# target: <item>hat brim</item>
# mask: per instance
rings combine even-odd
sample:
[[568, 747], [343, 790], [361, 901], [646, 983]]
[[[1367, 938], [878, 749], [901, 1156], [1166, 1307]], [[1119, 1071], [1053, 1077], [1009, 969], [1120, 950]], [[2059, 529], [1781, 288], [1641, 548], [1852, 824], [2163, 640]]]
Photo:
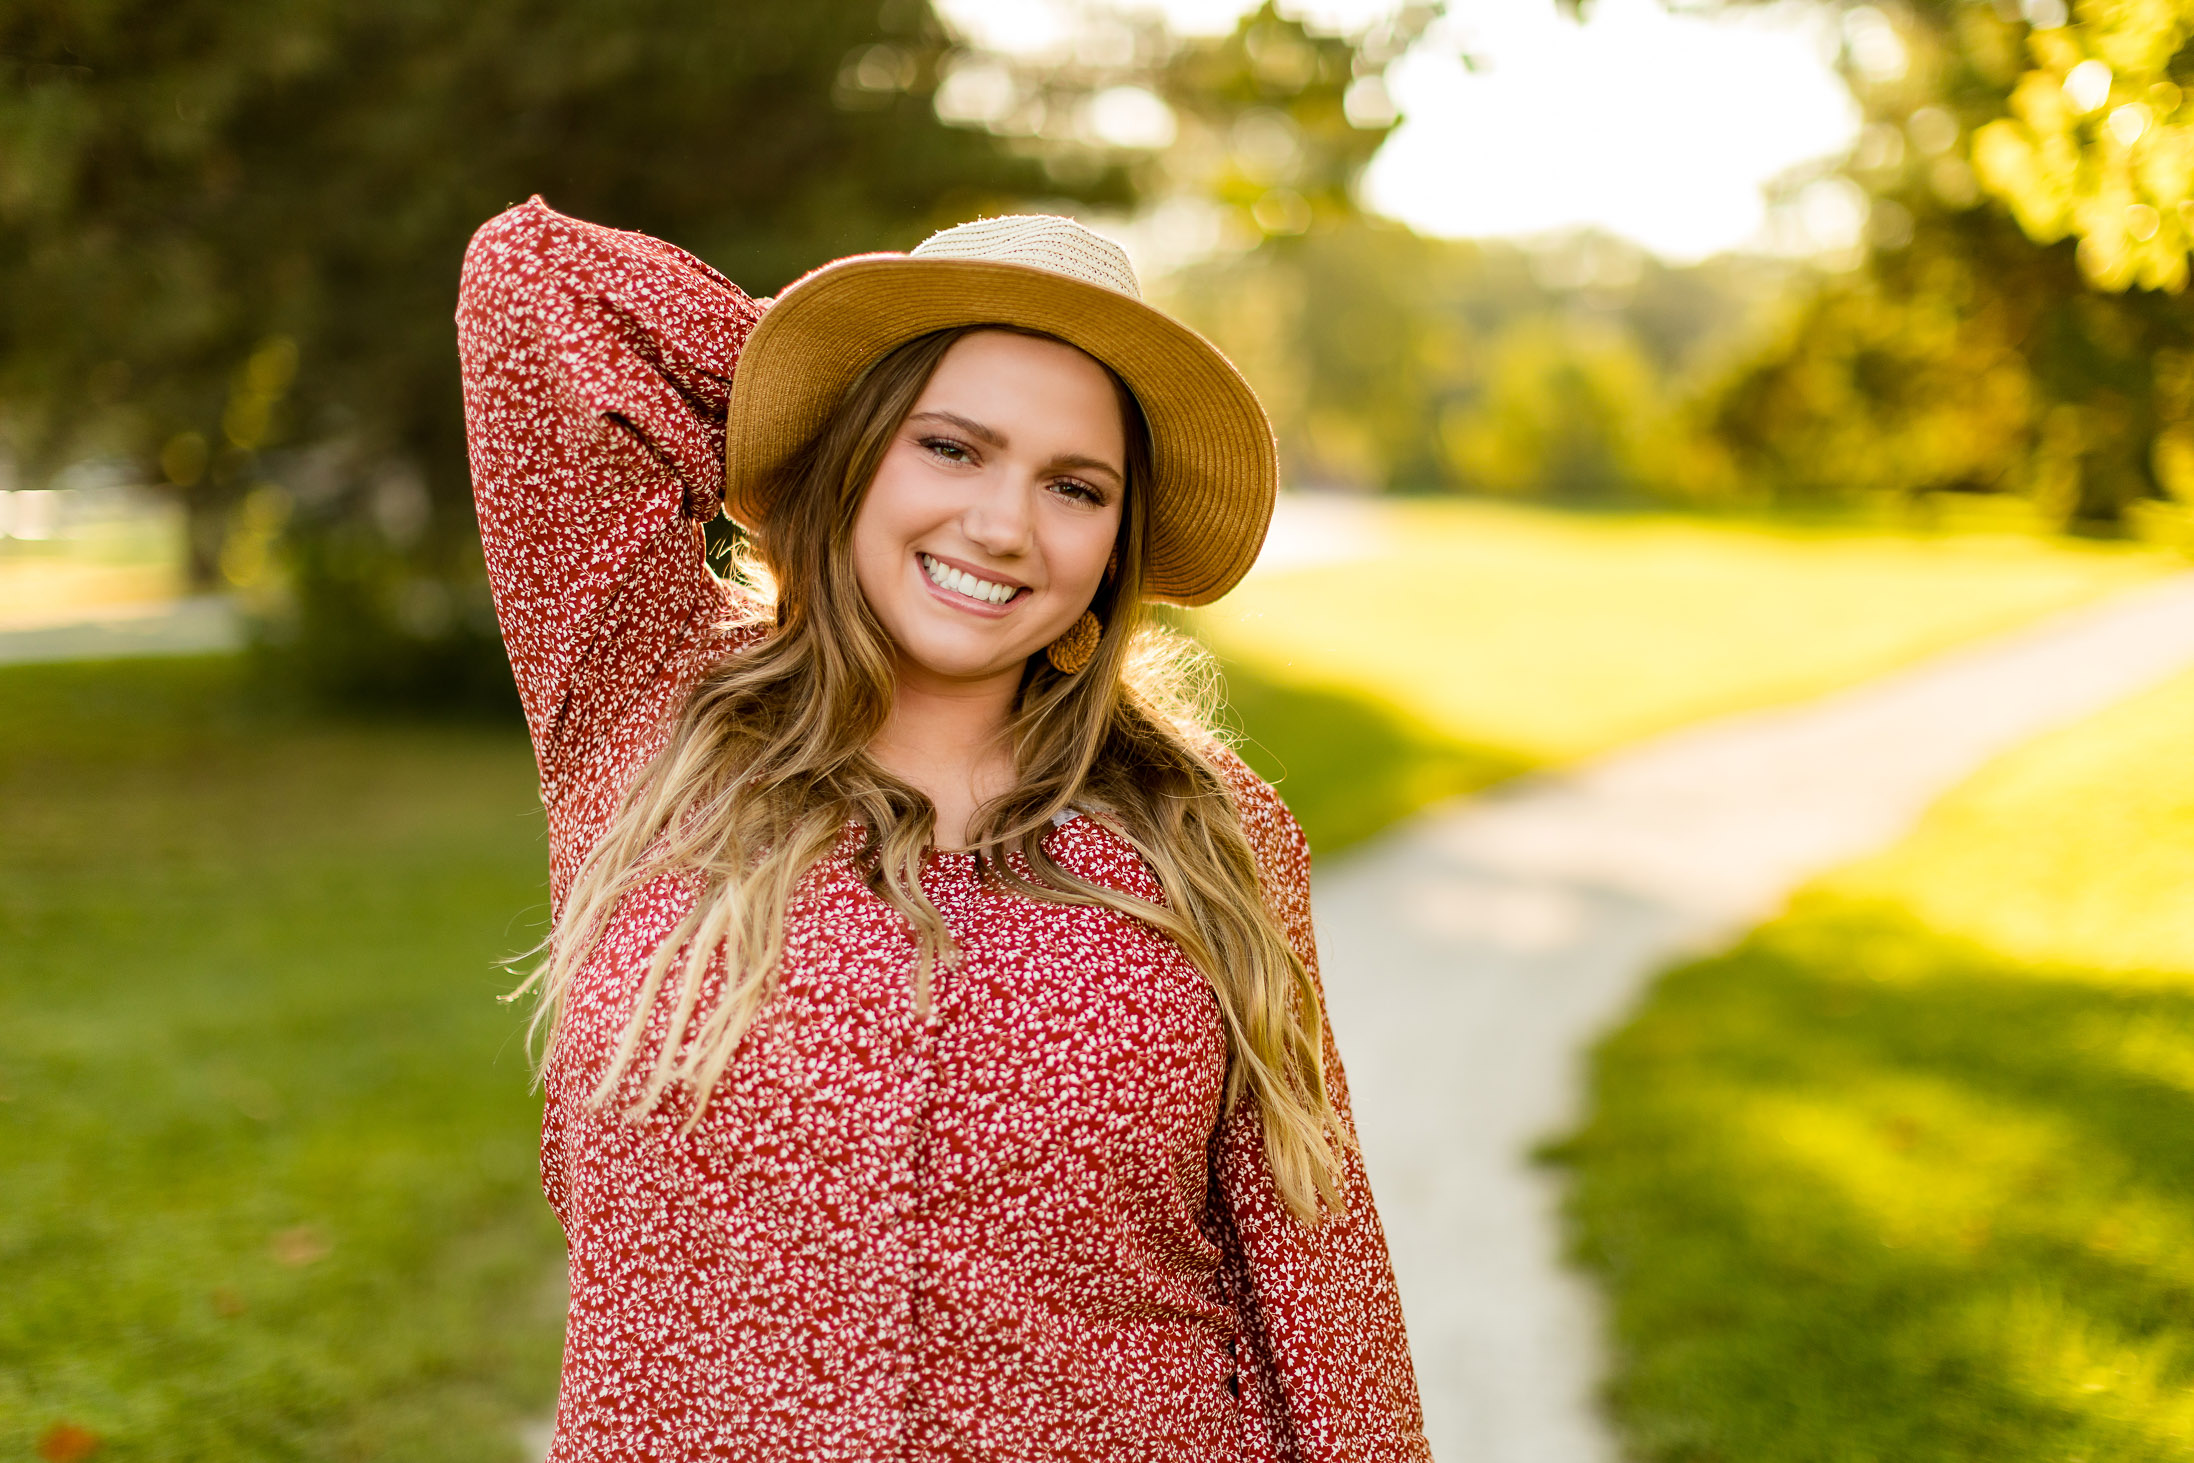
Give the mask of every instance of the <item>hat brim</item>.
[[1028, 265], [886, 254], [849, 257], [821, 267], [785, 289], [754, 329], [735, 369], [726, 428], [726, 512], [745, 525], [760, 522], [782, 465], [811, 439], [862, 372], [898, 344], [946, 328], [999, 324], [1051, 334], [1080, 348], [1115, 371], [1136, 395], [1150, 430], [1154, 476], [1150, 491], [1150, 554], [1142, 574], [1145, 598], [1187, 606], [1209, 604], [1231, 589], [1253, 565], [1268, 530], [1277, 490], [1277, 452], [1270, 424], [1250, 386], [1217, 348], [1194, 331], [1128, 295]]

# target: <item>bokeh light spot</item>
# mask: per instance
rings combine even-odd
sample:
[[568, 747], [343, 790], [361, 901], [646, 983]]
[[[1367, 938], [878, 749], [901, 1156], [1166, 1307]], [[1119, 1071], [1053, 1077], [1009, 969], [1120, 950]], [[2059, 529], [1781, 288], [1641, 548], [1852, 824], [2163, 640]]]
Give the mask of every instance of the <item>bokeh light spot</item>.
[[2067, 73], [2063, 85], [2065, 96], [2082, 112], [2092, 112], [2105, 104], [2110, 94], [2113, 74], [2108, 64], [2098, 59], [2089, 59], [2078, 64]]

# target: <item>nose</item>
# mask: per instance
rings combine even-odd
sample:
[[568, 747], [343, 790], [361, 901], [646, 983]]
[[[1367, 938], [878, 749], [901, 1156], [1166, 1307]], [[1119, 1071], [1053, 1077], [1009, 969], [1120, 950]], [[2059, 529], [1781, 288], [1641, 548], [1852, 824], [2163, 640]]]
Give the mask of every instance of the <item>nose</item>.
[[1031, 488], [1016, 474], [999, 473], [972, 498], [962, 516], [962, 530], [972, 543], [1000, 558], [1016, 557], [1031, 551], [1033, 535]]

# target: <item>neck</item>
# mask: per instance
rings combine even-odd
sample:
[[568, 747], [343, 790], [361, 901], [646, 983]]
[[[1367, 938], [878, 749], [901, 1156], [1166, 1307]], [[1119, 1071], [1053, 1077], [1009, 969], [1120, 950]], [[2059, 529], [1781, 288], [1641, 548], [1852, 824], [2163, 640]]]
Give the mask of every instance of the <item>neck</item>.
[[944, 680], [903, 665], [897, 675], [892, 713], [868, 749], [878, 763], [925, 794], [937, 808], [936, 840], [941, 847], [965, 847], [975, 811], [984, 803], [1007, 790], [1014, 774], [1012, 754], [1004, 735], [1019, 683], [1018, 669], [977, 681]]

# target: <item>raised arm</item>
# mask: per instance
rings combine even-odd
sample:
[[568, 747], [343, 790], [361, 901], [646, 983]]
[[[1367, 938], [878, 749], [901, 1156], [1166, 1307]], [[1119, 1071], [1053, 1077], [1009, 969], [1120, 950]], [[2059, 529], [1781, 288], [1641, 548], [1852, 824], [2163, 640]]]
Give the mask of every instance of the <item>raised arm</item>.
[[[1241, 1405], [1253, 1458], [1272, 1463], [1394, 1463], [1429, 1459], [1419, 1395], [1388, 1253], [1360, 1155], [1348, 1153], [1343, 1184], [1348, 1211], [1307, 1228], [1291, 1217], [1275, 1188], [1254, 1110], [1245, 1102], [1221, 1127], [1215, 1150], [1215, 1226], [1224, 1248], [1227, 1283], [1246, 1330], [1237, 1353]], [[1278, 795], [1228, 753], [1221, 757], [1273, 902], [1316, 985], [1318, 972], [1309, 898], [1309, 846]], [[1324, 1043], [1325, 1073], [1336, 1109], [1353, 1133], [1345, 1075], [1328, 1025]]]
[[477, 231], [464, 261], [457, 322], [475, 500], [499, 619], [539, 760], [554, 830], [562, 797], [600, 774], [593, 766], [632, 716], [647, 713], [681, 657], [733, 607], [704, 564], [699, 527], [720, 508], [724, 419], [732, 370], [761, 309], [736, 286], [693, 256], [657, 240], [560, 216], [537, 198], [497, 216]]

